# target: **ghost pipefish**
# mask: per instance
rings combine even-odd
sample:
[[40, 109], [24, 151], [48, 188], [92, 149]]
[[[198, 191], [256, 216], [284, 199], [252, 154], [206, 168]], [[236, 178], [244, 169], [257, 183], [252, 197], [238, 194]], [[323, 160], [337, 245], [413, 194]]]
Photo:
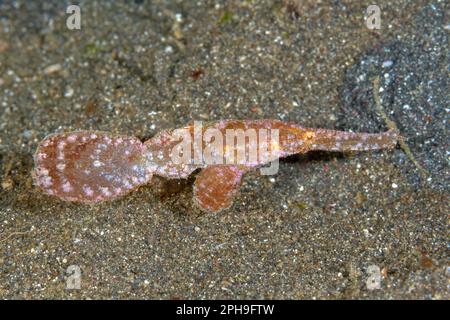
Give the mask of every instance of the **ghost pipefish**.
[[[229, 207], [240, 186], [243, 174], [277, 159], [292, 155], [317, 150], [337, 152], [356, 151], [369, 151], [394, 148], [399, 138], [398, 132], [391, 130], [380, 133], [358, 133], [323, 129], [305, 128], [294, 123], [275, 120], [223, 120], [202, 125], [197, 122], [181, 128], [162, 131], [143, 143], [138, 138], [98, 131], [77, 131], [49, 135], [41, 141], [34, 156], [34, 169], [32, 174], [35, 184], [44, 192], [64, 200], [85, 203], [94, 203], [116, 199], [149, 182], [154, 175], [170, 178], [187, 178], [194, 170], [201, 169], [194, 183], [194, 201], [203, 211], [216, 212]], [[236, 161], [241, 150], [244, 161]], [[227, 141], [230, 136], [232, 142]]]

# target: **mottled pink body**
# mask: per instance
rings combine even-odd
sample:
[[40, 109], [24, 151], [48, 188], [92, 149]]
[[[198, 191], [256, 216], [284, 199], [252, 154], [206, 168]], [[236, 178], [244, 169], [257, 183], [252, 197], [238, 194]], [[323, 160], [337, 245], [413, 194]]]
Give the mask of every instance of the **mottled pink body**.
[[[35, 183], [47, 193], [69, 201], [91, 203], [114, 199], [150, 181], [153, 174], [169, 178], [185, 178], [198, 168], [203, 168], [194, 185], [194, 201], [203, 209], [212, 212], [218, 211], [231, 205], [233, 199], [239, 188], [242, 176], [245, 172], [279, 158], [298, 153], [303, 153], [313, 150], [336, 151], [368, 151], [395, 147], [399, 135], [392, 131], [377, 134], [357, 133], [319, 129], [304, 128], [293, 123], [288, 123], [276, 120], [225, 120], [207, 124], [199, 129], [191, 125], [181, 129], [186, 134], [180, 138], [179, 129], [163, 131], [144, 143], [133, 137], [112, 135], [104, 132], [90, 131], [80, 131], [47, 136], [40, 144], [35, 155], [35, 168], [33, 174]], [[244, 131], [253, 130], [268, 130], [278, 132], [277, 140], [264, 140], [262, 144], [272, 151], [271, 156], [264, 158], [259, 157], [255, 160], [240, 164], [228, 164], [225, 159], [224, 164], [210, 164], [203, 159], [203, 152], [210, 149], [216, 139], [202, 139], [200, 144], [193, 144], [192, 150], [193, 154], [201, 154], [198, 161], [192, 160], [181, 162], [174, 161], [173, 152], [184, 138], [195, 140], [196, 135], [204, 135], [212, 131], [225, 136], [231, 129]], [[258, 147], [254, 141], [243, 146], [245, 152]], [[261, 143], [262, 136], [258, 136], [258, 143]], [[230, 151], [225, 147], [224, 155]]]

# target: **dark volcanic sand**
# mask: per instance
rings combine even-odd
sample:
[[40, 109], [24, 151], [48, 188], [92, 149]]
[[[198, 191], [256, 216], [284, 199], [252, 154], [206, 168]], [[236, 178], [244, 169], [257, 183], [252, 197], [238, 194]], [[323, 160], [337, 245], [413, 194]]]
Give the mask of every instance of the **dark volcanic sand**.
[[[340, 5], [307, 1], [295, 2], [247, 1], [212, 2], [208, 1], [81, 1], [81, 30], [67, 30], [64, 2], [54, 1], [1, 1], [0, 8], [0, 298], [327, 298], [391, 298], [448, 299], [448, 203], [449, 193], [448, 150], [448, 114], [449, 26], [443, 1], [378, 1], [382, 15], [382, 30], [368, 30], [363, 20], [367, 4], [344, 0]], [[218, 214], [204, 214], [192, 205], [192, 179], [176, 181], [154, 178], [150, 184], [117, 201], [91, 206], [66, 203], [40, 193], [31, 183], [32, 156], [39, 141], [49, 133], [79, 129], [96, 129], [148, 138], [163, 129], [181, 126], [192, 120], [245, 119], [270, 118], [295, 121], [306, 126], [377, 132], [386, 129], [386, 124], [374, 108], [373, 77], [380, 77], [382, 108], [400, 130], [418, 163], [427, 171], [423, 175], [401, 149], [363, 154], [314, 153], [282, 160], [277, 176], [248, 174], [232, 208]], [[73, 264], [81, 269], [81, 290], [69, 290], [66, 286], [66, 269]], [[380, 289], [368, 290], [369, 265], [380, 269]]]

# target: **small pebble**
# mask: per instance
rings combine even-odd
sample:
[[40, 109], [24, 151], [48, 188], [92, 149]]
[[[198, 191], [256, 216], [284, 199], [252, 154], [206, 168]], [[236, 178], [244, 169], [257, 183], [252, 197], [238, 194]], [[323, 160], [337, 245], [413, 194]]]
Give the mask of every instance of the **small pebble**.
[[11, 188], [13, 185], [13, 183], [11, 179], [9, 178], [7, 178], [3, 180], [1, 184], [2, 188], [5, 190], [11, 189]]
[[67, 89], [66, 87], [66, 90], [64, 94], [64, 96], [68, 98], [73, 96], [74, 90], [72, 88], [68, 87]]
[[5, 51], [9, 48], [9, 44], [6, 42], [0, 39], [0, 53]]
[[51, 74], [58, 72], [62, 69], [62, 68], [61, 64], [54, 64], [49, 66], [44, 69], [44, 73], [48, 75]]
[[164, 51], [166, 52], [164, 53], [169, 53], [167, 54], [173, 53], [173, 47], [171, 46], [166, 46]]
[[382, 67], [384, 68], [388, 68], [392, 66], [393, 65], [393, 61], [391, 60], [387, 60], [383, 62]]

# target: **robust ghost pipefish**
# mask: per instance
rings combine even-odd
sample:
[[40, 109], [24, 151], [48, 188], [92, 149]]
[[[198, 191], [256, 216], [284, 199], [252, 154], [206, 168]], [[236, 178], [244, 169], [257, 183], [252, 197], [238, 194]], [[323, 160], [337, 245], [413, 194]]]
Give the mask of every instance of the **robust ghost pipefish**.
[[[287, 156], [317, 150], [337, 152], [356, 151], [369, 151], [394, 148], [399, 138], [398, 133], [392, 130], [376, 134], [339, 131], [323, 129], [305, 128], [294, 123], [275, 120], [223, 120], [207, 123], [199, 128], [195, 123], [182, 128], [163, 131], [143, 143], [138, 138], [97, 131], [75, 131], [66, 133], [49, 135], [41, 141], [34, 156], [35, 167], [33, 173], [34, 182], [44, 192], [64, 200], [85, 203], [94, 203], [115, 199], [126, 194], [151, 180], [153, 175], [169, 178], [186, 178], [197, 169], [201, 169], [194, 183], [194, 201], [203, 211], [216, 212], [229, 207], [240, 186], [243, 174], [253, 169]], [[236, 156], [241, 150], [245, 160], [236, 162]], [[232, 142], [224, 142], [222, 137], [231, 137]], [[239, 141], [239, 133], [244, 133], [244, 138]], [[253, 150], [255, 156], [250, 158]]]

